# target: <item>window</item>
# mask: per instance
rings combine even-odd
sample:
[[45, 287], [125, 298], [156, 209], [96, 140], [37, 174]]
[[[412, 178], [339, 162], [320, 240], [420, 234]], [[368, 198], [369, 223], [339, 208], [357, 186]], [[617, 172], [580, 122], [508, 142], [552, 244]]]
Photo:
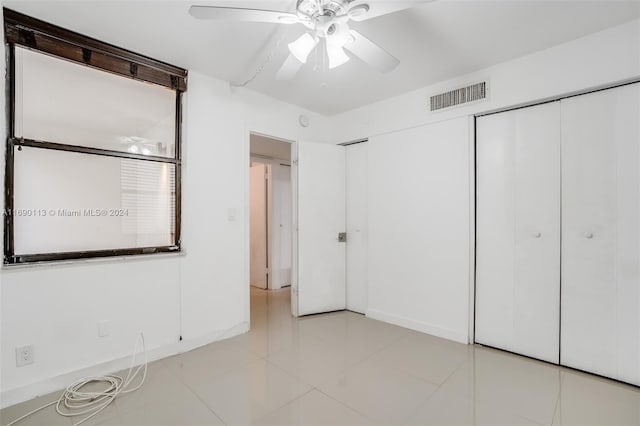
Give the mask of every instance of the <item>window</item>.
[[172, 252], [180, 250], [180, 145], [181, 95], [186, 89], [187, 71], [60, 28], [4, 8], [6, 42], [8, 51], [8, 90], [9, 120], [6, 150], [4, 264], [80, 258]]

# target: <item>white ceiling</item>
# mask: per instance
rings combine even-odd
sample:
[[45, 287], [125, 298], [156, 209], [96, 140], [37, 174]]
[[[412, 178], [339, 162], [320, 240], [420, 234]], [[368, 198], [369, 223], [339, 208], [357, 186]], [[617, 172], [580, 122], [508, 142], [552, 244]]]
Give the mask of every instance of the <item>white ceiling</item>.
[[269, 158], [290, 161], [291, 157], [291, 143], [252, 133], [250, 136], [250, 154], [261, 157], [267, 157]]
[[[191, 3], [282, 10], [292, 10], [295, 0], [146, 1], [31, 1], [3, 1], [6, 7], [155, 58], [232, 82], [245, 82], [270, 55], [271, 60], [248, 88], [326, 115], [336, 114], [537, 51], [638, 18], [640, 14], [640, 1], [521, 0], [499, 1], [417, 1], [418, 6], [350, 25], [401, 59], [400, 67], [388, 74], [380, 74], [355, 58], [341, 67], [326, 72], [313, 70], [313, 58], [308, 62], [294, 80], [284, 82], [275, 80], [275, 73], [288, 54], [286, 45], [305, 31], [302, 25], [289, 26], [259, 23], [233, 23], [195, 20], [187, 13]], [[396, 0], [370, 0], [392, 6], [404, 3]]]

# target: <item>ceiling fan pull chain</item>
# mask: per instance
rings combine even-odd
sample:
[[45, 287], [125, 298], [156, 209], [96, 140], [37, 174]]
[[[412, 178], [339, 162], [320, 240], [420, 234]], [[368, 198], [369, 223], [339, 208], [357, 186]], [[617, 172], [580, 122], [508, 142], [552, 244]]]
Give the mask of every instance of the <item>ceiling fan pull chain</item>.
[[327, 80], [327, 53], [326, 55], [327, 49], [327, 43], [326, 39], [327, 38], [323, 39], [324, 49], [322, 49], [322, 54], [321, 52], [323, 65], [322, 68], [322, 81], [321, 87], [324, 88], [328, 87]]
[[316, 48], [314, 54], [315, 55], [314, 62], [314, 71], [316, 71], [320, 70], [320, 61], [319, 59], [320, 49]]

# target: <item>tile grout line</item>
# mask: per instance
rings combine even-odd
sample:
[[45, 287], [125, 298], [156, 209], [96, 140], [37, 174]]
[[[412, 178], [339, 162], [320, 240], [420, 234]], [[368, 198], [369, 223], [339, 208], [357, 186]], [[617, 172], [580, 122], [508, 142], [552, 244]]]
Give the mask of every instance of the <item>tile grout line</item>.
[[374, 356], [387, 349], [398, 342], [404, 338], [406, 338], [404, 336], [400, 336], [392, 342], [391, 342], [376, 350], [371, 353], [363, 358], [357, 361], [348, 367], [346, 368], [349, 369], [354, 368], [360, 365], [369, 360]]
[[558, 381], [559, 385], [558, 394], [551, 421], [550, 425], [553, 425], [556, 417], [556, 414], [558, 410], [560, 405], [560, 401], [562, 390], [562, 385], [564, 377], [563, 373], [561, 369], [559, 369], [558, 372]]
[[[422, 377], [394, 365], [393, 364], [390, 368], [398, 372], [403, 373], [413, 378], [423, 382], [434, 386], [438, 389], [448, 381], [451, 376], [461, 368], [470, 356], [467, 354], [457, 367], [455, 367], [451, 373], [447, 376], [445, 380], [441, 383], [432, 382]], [[370, 358], [388, 348], [402, 339], [407, 337], [401, 337], [401, 338], [380, 350], [375, 352], [371, 356], [364, 358], [363, 362], [370, 359]]]
[[289, 405], [294, 403], [315, 390], [315, 388], [311, 387], [307, 390], [307, 391], [297, 396], [291, 400], [286, 402], [283, 404], [271, 410], [270, 410], [262, 415], [257, 417], [254, 421], [257, 421], [283, 408]]
[[[167, 365], [163, 367], [168, 370], [174, 377], [188, 389], [195, 398], [199, 401], [217, 418], [225, 425], [227, 425], [227, 423], [208, 405], [193, 388], [180, 377], [175, 371]], [[223, 373], [218, 376], [226, 374], [227, 373]]]
[[[277, 407], [258, 417], [259, 418], [266, 416], [268, 414], [281, 408], [312, 391], [314, 387], [269, 361], [266, 357], [260, 357], [246, 348], [238, 347], [240, 349], [257, 358], [248, 362], [230, 369], [219, 374], [212, 378], [212, 381], [245, 368], [249, 365], [256, 362], [261, 361], [265, 362], [266, 364], [275, 368], [285, 375], [309, 388], [309, 389], [301, 394]], [[168, 366], [165, 366], [171, 373], [181, 383], [213, 414], [224, 424], [227, 425], [229, 424], [219, 415], [215, 411], [199, 394], [192, 386], [181, 378], [173, 369]], [[236, 345], [235, 341], [229, 343]]]
[[328, 394], [322, 390], [318, 388], [313, 389], [332, 400], [362, 416], [364, 418], [370, 421], [374, 424], [378, 424], [378, 422], [377, 422], [357, 409], [342, 401]]

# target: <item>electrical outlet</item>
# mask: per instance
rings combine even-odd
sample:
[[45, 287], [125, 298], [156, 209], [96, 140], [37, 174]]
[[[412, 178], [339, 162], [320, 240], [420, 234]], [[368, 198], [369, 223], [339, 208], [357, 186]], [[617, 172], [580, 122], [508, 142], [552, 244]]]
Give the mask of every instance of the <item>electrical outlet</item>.
[[106, 337], [110, 335], [110, 321], [106, 320], [98, 322], [98, 337]]
[[28, 345], [26, 346], [18, 347], [15, 349], [16, 353], [16, 367], [20, 367], [35, 363], [34, 362], [34, 345]]

